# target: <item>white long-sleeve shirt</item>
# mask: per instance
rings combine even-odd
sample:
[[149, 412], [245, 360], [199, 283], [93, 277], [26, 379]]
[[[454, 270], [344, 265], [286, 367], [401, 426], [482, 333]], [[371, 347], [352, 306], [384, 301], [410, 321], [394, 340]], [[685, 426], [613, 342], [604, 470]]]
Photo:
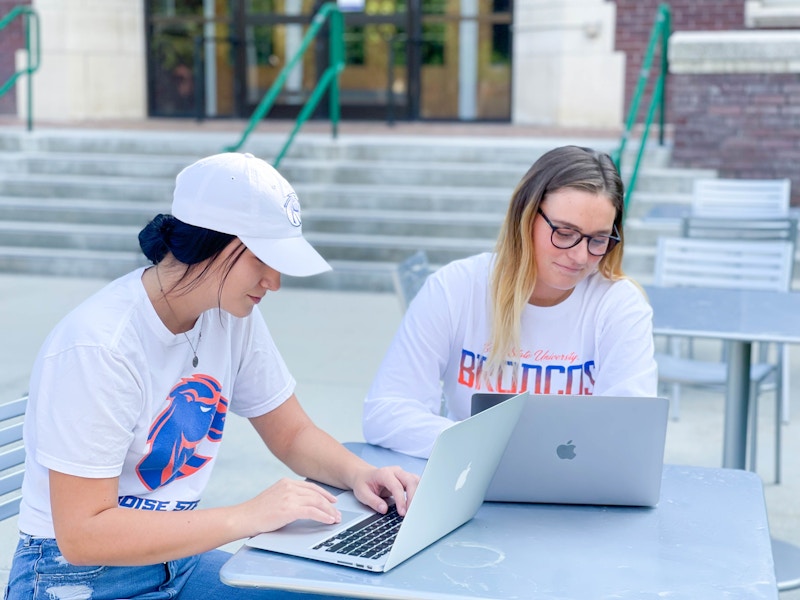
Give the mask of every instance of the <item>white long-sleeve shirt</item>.
[[[480, 374], [489, 349], [491, 324], [489, 281], [494, 255], [487, 253], [452, 262], [430, 276], [408, 309], [367, 394], [363, 414], [363, 431], [366, 441], [415, 456], [428, 457], [438, 434], [453, 422], [470, 416], [471, 395], [476, 392], [529, 392], [533, 394], [656, 396], [657, 369], [653, 354], [652, 310], [641, 290], [629, 280], [611, 281], [596, 272], [580, 282], [566, 300], [552, 307], [526, 306], [521, 317], [520, 346], [508, 360], [516, 363], [517, 376], [514, 382], [511, 369], [505, 369], [503, 375], [488, 380]], [[439, 414], [444, 395], [446, 417]]]

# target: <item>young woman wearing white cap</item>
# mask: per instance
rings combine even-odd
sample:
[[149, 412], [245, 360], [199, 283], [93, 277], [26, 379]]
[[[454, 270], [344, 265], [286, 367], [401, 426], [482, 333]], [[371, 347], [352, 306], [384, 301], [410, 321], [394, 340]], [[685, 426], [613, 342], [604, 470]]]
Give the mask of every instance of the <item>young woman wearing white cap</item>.
[[232, 588], [221, 585], [217, 571], [228, 555], [214, 548], [303, 518], [331, 524], [341, 519], [331, 494], [307, 480], [282, 479], [249, 501], [225, 508], [197, 509], [217, 454], [228, 410], [249, 419], [272, 453], [303, 477], [354, 490], [361, 501], [384, 513], [391, 494], [403, 515], [419, 478], [395, 467], [377, 469], [353, 455], [310, 421], [294, 395], [295, 383], [274, 344], [259, 310], [253, 310], [266, 293], [279, 290], [281, 274], [308, 276], [331, 269], [302, 236], [299, 203], [290, 185], [269, 164], [248, 154], [226, 153], [205, 158], [184, 169], [177, 178], [171, 215], [159, 215], [139, 233], [141, 249], [154, 266], [139, 269], [111, 283], [64, 318], [46, 340], [34, 364], [24, 430], [27, 457], [19, 521], [20, 539], [10, 572], [6, 599], [93, 598], [280, 598], [280, 593]]
[[[656, 396], [657, 381], [652, 332], [652, 311], [641, 289], [622, 272], [623, 230], [623, 183], [609, 155], [588, 148], [565, 146], [548, 151], [533, 164], [514, 190], [494, 252], [452, 262], [430, 276], [408, 309], [364, 402], [363, 428], [366, 441], [417, 456], [428, 457], [437, 434], [452, 423], [470, 416], [473, 392], [587, 395]], [[440, 414], [443, 393], [447, 413]]]

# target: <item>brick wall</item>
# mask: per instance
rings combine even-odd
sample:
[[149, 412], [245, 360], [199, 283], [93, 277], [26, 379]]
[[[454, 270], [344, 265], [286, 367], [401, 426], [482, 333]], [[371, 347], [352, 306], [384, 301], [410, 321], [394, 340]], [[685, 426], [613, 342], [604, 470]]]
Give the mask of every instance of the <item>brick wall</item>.
[[675, 166], [718, 169], [721, 177], [756, 178], [780, 178], [789, 177], [792, 181], [792, 205], [800, 205], [800, 101], [800, 73], [734, 73], [730, 74], [678, 74], [670, 76], [672, 122], [674, 126], [674, 145], [672, 161]]
[[[672, 165], [682, 167], [716, 169], [721, 177], [746, 178], [790, 178], [792, 182], [792, 205], [800, 205], [800, 74], [796, 73], [671, 73], [667, 80], [666, 122], [673, 125], [673, 142]], [[659, 0], [617, 0], [616, 48], [626, 53], [625, 116], [636, 85]], [[744, 21], [744, 0], [673, 0], [670, 4], [673, 31], [746, 31]], [[636, 122], [644, 121], [649, 94], [644, 95]]]
[[[626, 53], [625, 93], [625, 104], [624, 113], [626, 120], [631, 100], [638, 80], [658, 7], [662, 0], [616, 0], [617, 12], [615, 43], [616, 49]], [[744, 29], [744, 0], [675, 0], [666, 3], [670, 6], [672, 22], [672, 30], [693, 31], [738, 30]], [[643, 98], [639, 107], [640, 122], [644, 120], [650, 96], [648, 92]], [[669, 111], [671, 91], [668, 83], [667, 92], [667, 121], [671, 122]], [[653, 64], [659, 64], [656, 59]]]
[[[0, 85], [6, 82], [15, 72], [15, 52], [24, 47], [24, 36], [22, 18], [18, 17], [0, 32]], [[0, 114], [16, 114], [16, 95], [15, 88], [11, 87], [0, 99]], [[0, 19], [8, 14], [15, 6], [24, 5], [31, 5], [31, 0], [0, 0]], [[18, 79], [18, 83], [24, 81]]]

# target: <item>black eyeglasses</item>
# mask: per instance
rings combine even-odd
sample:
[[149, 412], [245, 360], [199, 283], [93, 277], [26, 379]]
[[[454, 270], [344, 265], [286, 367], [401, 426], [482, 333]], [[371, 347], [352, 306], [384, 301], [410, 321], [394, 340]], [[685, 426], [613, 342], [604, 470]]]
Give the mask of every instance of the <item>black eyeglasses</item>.
[[577, 246], [585, 237], [587, 240], [587, 249], [589, 253], [594, 256], [603, 256], [612, 250], [621, 239], [615, 223], [613, 226], [613, 235], [604, 235], [592, 236], [584, 234], [577, 230], [572, 228], [555, 226], [539, 207], [538, 212], [552, 229], [551, 236], [551, 242], [556, 248], [563, 249], [568, 249]]

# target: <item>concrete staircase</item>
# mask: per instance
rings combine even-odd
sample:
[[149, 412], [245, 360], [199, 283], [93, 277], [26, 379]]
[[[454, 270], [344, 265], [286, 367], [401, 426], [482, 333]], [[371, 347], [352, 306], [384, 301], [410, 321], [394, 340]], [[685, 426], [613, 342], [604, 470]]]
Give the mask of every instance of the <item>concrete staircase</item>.
[[[300, 134], [280, 170], [296, 189], [302, 205], [305, 236], [333, 264], [335, 272], [307, 279], [284, 278], [284, 285], [346, 289], [390, 290], [392, 266], [417, 249], [426, 249], [432, 263], [439, 264], [492, 248], [513, 188], [530, 165], [545, 151], [560, 144], [575, 143], [611, 151], [617, 139], [541, 139], [382, 135], [341, 136], [336, 140], [324, 134]], [[218, 151], [237, 137], [228, 133], [54, 129], [29, 132], [0, 130], [0, 272], [28, 273], [113, 278], [145, 262], [137, 243], [137, 233], [157, 212], [169, 212], [174, 178], [180, 169], [198, 158]], [[650, 148], [626, 222], [626, 269], [645, 282], [652, 271], [653, 244], [658, 235], [678, 232], [674, 207], [688, 203], [693, 178], [714, 173], [668, 169], [669, 148]], [[282, 134], [254, 134], [244, 149], [270, 161], [285, 139]], [[655, 207], [664, 218], [648, 218]], [[633, 164], [633, 158], [626, 156], [622, 166]]]

